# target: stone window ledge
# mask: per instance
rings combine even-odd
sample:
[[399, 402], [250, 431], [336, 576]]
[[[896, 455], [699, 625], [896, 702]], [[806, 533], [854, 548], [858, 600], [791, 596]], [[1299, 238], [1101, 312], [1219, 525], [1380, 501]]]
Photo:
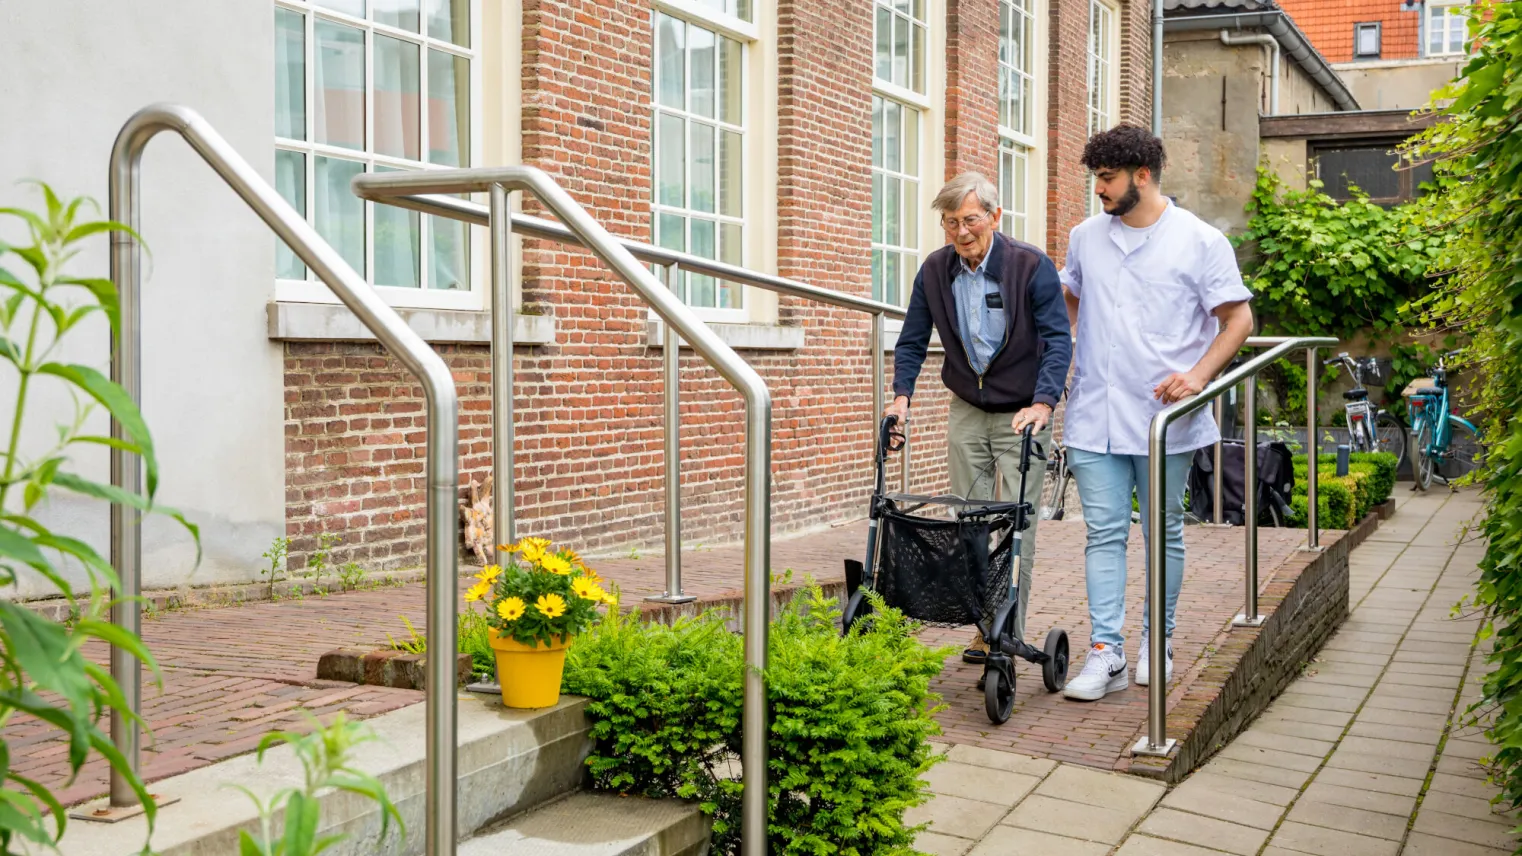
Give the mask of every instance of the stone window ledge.
[[[803, 349], [806, 338], [803, 327], [768, 324], [752, 324], [707, 322], [709, 326], [724, 343], [736, 350], [761, 351], [791, 351]], [[652, 348], [664, 348], [665, 322], [657, 318], [647, 321], [647, 345]], [[681, 348], [691, 348], [685, 340], [680, 343]]]
[[[268, 334], [270, 339], [285, 341], [375, 341], [376, 337], [344, 306], [337, 304], [270, 302], [267, 306]], [[396, 308], [397, 314], [426, 341], [432, 343], [491, 344], [491, 314], [486, 311]], [[556, 325], [552, 316], [515, 314], [514, 339], [516, 345], [527, 346], [552, 344], [556, 339]]]

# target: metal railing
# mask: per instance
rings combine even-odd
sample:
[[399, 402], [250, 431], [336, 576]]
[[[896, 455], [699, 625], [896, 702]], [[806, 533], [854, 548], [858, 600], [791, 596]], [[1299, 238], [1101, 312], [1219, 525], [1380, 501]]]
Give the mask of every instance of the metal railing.
[[[494, 471], [497, 482], [493, 532], [498, 545], [507, 543], [513, 527], [511, 434], [506, 432], [512, 422], [511, 327], [503, 321], [512, 305], [510, 235], [520, 218], [510, 215], [510, 192], [532, 192], [562, 223], [522, 224], [524, 232], [548, 231], [554, 239], [585, 246], [631, 286], [666, 324], [667, 379], [672, 380], [678, 334], [746, 398], [743, 646], [746, 663], [742, 716], [741, 757], [743, 781], [741, 839], [746, 856], [760, 856], [766, 852], [767, 790], [767, 729], [764, 675], [769, 630], [771, 398], [761, 376], [645, 268], [625, 244], [612, 236], [544, 172], [528, 166], [505, 167], [359, 175], [350, 184], [356, 196], [379, 203], [399, 203], [430, 194], [489, 192], [492, 204], [484, 214], [473, 206], [469, 216], [460, 216], [457, 209], [420, 209], [475, 223], [485, 222], [491, 229], [493, 253], [493, 391]], [[675, 516], [674, 498], [675, 420], [668, 424], [667, 522]], [[674, 389], [668, 388], [668, 418], [674, 402]], [[672, 530], [668, 528], [667, 541], [670, 553]]]
[[[906, 313], [902, 307], [852, 295], [641, 242], [612, 239], [638, 260], [656, 265], [668, 287], [672, 270], [681, 270], [869, 314], [873, 320], [868, 344], [872, 351], [873, 410], [869, 430], [874, 437], [877, 423], [885, 407], [884, 324], [886, 317], [902, 319]], [[456, 197], [420, 190], [402, 193], [368, 175], [355, 181], [356, 192], [378, 202], [491, 228], [497, 221], [505, 225], [493, 231], [494, 275], [499, 254], [506, 264], [510, 232], [572, 245], [583, 243], [573, 231], [555, 221], [503, 210], [504, 217], [496, 217], [494, 208]], [[646, 599], [668, 603], [687, 603], [695, 598], [683, 592], [681, 566], [679, 415], [678, 403], [679, 339], [671, 325], [666, 323], [663, 340], [665, 452], [664, 457], [665, 499], [664, 516], [666, 581], [664, 593]], [[505, 390], [511, 389], [511, 329], [494, 310], [493, 365], [503, 367], [493, 373], [494, 416], [496, 435], [511, 438], [512, 402]], [[511, 477], [514, 451], [510, 443], [505, 443], [499, 456], [494, 450], [495, 520], [507, 520], [507, 531], [512, 532]], [[901, 463], [901, 487], [909, 493], [911, 468], [907, 425]], [[511, 295], [505, 287], [494, 289], [510, 305]], [[505, 386], [496, 383], [499, 376], [507, 378]]]
[[[112, 376], [136, 403], [141, 403], [141, 290], [140, 245], [134, 234], [141, 234], [139, 194], [141, 154], [149, 141], [163, 130], [177, 133], [299, 257], [421, 382], [427, 402], [426, 478], [427, 642], [430, 651], [452, 651], [456, 649], [458, 441], [457, 393], [449, 367], [343, 259], [197, 112], [177, 104], [154, 104], [136, 113], [119, 132], [110, 157], [109, 217], [133, 229], [111, 233], [110, 274], [121, 301], [120, 333], [112, 345]], [[453, 657], [429, 657], [427, 665], [426, 719], [427, 741], [427, 852], [434, 856], [454, 853], [456, 704]], [[136, 634], [141, 632], [141, 517], [120, 503], [111, 505], [111, 558], [121, 583], [112, 612], [113, 623]], [[124, 707], [134, 715], [141, 711], [141, 665], [123, 649], [112, 647], [110, 671], [124, 693]], [[135, 721], [118, 710], [111, 711], [111, 738], [135, 772], [139, 767], [139, 731]], [[114, 447], [109, 455], [112, 485], [130, 491], [141, 492], [141, 460]], [[124, 776], [111, 770], [110, 793], [112, 806], [133, 806], [137, 801]], [[112, 437], [126, 439], [121, 425], [112, 420]]]
[[[1265, 618], [1258, 613], [1258, 572], [1256, 470], [1256, 377], [1264, 368], [1295, 350], [1306, 349], [1308, 366], [1314, 366], [1316, 347], [1338, 345], [1338, 339], [1322, 337], [1249, 338], [1246, 346], [1270, 348], [1217, 378], [1200, 393], [1168, 406], [1152, 418], [1149, 433], [1148, 519], [1144, 522], [1151, 536], [1148, 544], [1149, 656], [1155, 673], [1148, 687], [1148, 733], [1133, 746], [1132, 754], [1167, 756], [1177, 741], [1167, 738], [1165, 724], [1167, 681], [1157, 678], [1166, 672], [1166, 510], [1164, 506], [1168, 426], [1216, 401], [1239, 383], [1244, 387], [1244, 448], [1245, 610], [1232, 621], [1234, 626], [1260, 626]], [[1308, 507], [1308, 549], [1318, 549], [1316, 501], [1316, 414], [1315, 371], [1310, 368], [1307, 407], [1309, 465], [1307, 479]], [[1215, 518], [1220, 522], [1221, 450], [1218, 442], [1215, 453]]]

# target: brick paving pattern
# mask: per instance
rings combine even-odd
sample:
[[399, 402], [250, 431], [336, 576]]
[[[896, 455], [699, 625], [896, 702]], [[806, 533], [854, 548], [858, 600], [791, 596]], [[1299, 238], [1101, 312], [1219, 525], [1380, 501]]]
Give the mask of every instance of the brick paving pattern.
[[952, 740], [948, 759], [928, 775], [933, 801], [913, 811], [911, 819], [932, 824], [916, 846], [937, 856], [986, 856], [1015, 853], [1169, 856], [1507, 856], [1516, 846], [1514, 814], [1493, 811], [1489, 801], [1497, 792], [1478, 763], [1492, 748], [1479, 729], [1465, 723], [1465, 711], [1478, 699], [1491, 643], [1477, 640], [1478, 616], [1451, 614], [1451, 606], [1472, 590], [1483, 545], [1461, 542], [1460, 528], [1480, 509], [1476, 493], [1411, 495], [1400, 489], [1397, 515], [1351, 555], [1352, 615], [1303, 675], [1246, 731], [1171, 792], [1160, 784]]
[[[144, 741], [143, 770], [153, 781], [254, 749], [269, 729], [304, 729], [303, 709], [322, 717], [343, 710], [354, 716], [373, 716], [422, 700], [419, 692], [314, 680], [319, 654], [340, 646], [380, 644], [408, 635], [401, 616], [424, 630], [424, 586], [408, 586], [231, 607], [164, 612], [144, 623], [144, 637], [165, 672], [162, 693], [145, 680], [143, 713], [155, 733]], [[948, 703], [940, 718], [949, 740], [1110, 768], [1123, 767], [1147, 711], [1144, 690], [1135, 688], [1088, 706], [1046, 694], [1037, 669], [1023, 663], [1018, 667], [1017, 708], [1010, 721], [997, 729], [986, 720], [981, 693], [973, 688], [981, 671], [953, 658], [936, 686]], [[1176, 675], [1188, 675], [1214, 637], [1241, 607], [1242, 530], [1188, 529], [1189, 564], [1176, 637]], [[1038, 645], [1051, 625], [1067, 627], [1075, 653], [1087, 647], [1087, 623], [1082, 570], [1083, 526], [1067, 521], [1041, 524], [1029, 628]], [[840, 581], [843, 559], [861, 557], [866, 525], [861, 522], [773, 542], [772, 568], [825, 581]], [[63, 744], [34, 721], [18, 718], [7, 726], [17, 772], [56, 786], [64, 782]], [[696, 549], [684, 553], [684, 589], [708, 599], [741, 593], [741, 550], [728, 546]], [[628, 603], [663, 590], [664, 562], [659, 553], [596, 559], [599, 572], [618, 582]], [[1300, 541], [1299, 531], [1260, 531], [1263, 584]], [[103, 763], [94, 760], [61, 795], [70, 804], [104, 793], [107, 773]], [[1139, 627], [1142, 590], [1140, 532], [1133, 532], [1127, 627]], [[970, 635], [967, 629], [930, 629], [925, 636], [931, 643], [962, 645]], [[87, 648], [88, 655], [105, 663], [105, 647]]]

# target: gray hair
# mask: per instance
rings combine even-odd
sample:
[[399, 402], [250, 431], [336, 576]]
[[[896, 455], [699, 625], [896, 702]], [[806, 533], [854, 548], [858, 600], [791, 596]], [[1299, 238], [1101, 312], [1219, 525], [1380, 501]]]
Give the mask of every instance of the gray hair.
[[983, 209], [987, 213], [992, 214], [997, 207], [998, 194], [994, 184], [978, 172], [966, 172], [955, 177], [942, 188], [931, 203], [933, 209], [948, 214], [959, 209], [969, 194], [975, 194]]

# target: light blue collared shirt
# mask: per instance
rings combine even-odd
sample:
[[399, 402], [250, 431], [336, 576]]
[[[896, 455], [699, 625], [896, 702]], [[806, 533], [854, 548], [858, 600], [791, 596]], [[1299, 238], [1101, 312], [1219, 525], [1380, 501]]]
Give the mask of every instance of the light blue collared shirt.
[[988, 272], [990, 261], [997, 245], [997, 241], [991, 242], [989, 250], [975, 270], [969, 268], [965, 260], [958, 257], [958, 271], [953, 282], [953, 292], [957, 309], [960, 332], [967, 349], [967, 356], [974, 371], [980, 375], [985, 373], [990, 362], [1003, 343], [1007, 325], [1007, 316], [1004, 308], [989, 308], [987, 294], [999, 295], [999, 284]]

